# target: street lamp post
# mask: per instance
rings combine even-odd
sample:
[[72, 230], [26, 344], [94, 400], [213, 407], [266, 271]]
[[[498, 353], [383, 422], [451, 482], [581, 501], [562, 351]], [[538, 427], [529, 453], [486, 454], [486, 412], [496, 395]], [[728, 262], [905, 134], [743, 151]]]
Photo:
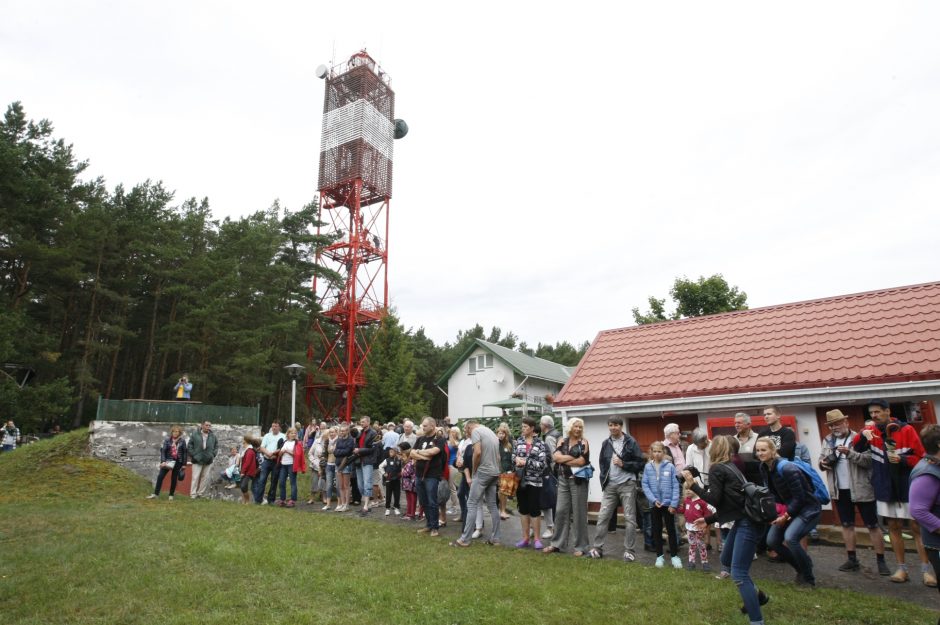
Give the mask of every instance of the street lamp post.
[[296, 397], [297, 381], [300, 377], [305, 369], [305, 368], [301, 365], [295, 363], [284, 367], [288, 372], [292, 379], [292, 391], [291, 418], [290, 427], [294, 427], [296, 423]]

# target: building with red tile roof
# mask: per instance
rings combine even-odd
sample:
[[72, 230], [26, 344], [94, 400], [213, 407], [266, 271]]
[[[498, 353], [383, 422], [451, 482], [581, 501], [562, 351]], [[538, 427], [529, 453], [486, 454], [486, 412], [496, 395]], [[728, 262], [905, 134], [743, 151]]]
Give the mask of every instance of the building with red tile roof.
[[758, 428], [763, 405], [777, 404], [815, 460], [818, 454], [825, 411], [838, 407], [849, 416], [854, 429], [862, 427], [866, 400], [882, 397], [892, 404], [892, 415], [907, 419], [916, 427], [936, 421], [934, 405], [940, 398], [940, 282], [935, 282], [666, 322], [601, 331], [556, 400], [553, 408], [565, 418], [583, 417], [588, 437], [599, 443], [606, 434], [606, 417], [622, 416], [629, 430], [644, 446], [662, 438], [662, 426], [675, 421], [684, 431], [703, 426], [713, 435], [733, 432], [733, 413], [748, 412]]

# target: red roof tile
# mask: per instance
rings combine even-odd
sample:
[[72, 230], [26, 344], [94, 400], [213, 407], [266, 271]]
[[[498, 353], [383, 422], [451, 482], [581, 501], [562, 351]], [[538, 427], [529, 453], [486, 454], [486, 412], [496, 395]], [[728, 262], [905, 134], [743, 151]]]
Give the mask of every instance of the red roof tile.
[[831, 386], [842, 386], [940, 378], [940, 282], [938, 282], [654, 324], [601, 331], [555, 402], [555, 407]]

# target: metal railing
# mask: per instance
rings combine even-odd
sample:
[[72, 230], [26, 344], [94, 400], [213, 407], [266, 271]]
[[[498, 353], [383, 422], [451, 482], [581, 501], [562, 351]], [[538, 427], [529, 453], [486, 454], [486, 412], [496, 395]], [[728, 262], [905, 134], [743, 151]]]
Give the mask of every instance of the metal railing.
[[136, 422], [173, 423], [200, 423], [207, 420], [213, 423], [224, 425], [260, 425], [260, 405], [248, 407], [240, 406], [225, 406], [204, 404], [197, 402], [146, 400], [115, 400], [99, 399], [96, 420]]

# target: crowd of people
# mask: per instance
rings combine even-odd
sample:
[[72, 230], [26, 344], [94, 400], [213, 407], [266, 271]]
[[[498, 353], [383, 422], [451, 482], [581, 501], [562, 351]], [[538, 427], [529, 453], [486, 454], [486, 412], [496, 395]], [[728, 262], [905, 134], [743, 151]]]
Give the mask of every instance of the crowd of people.
[[[911, 579], [904, 548], [905, 523], [913, 536], [924, 584], [935, 588], [940, 546], [940, 426], [928, 425], [918, 434], [912, 426], [891, 417], [889, 404], [881, 399], [868, 402], [869, 421], [858, 433], [849, 427], [847, 416], [837, 409], [826, 413], [828, 429], [818, 463], [828, 482], [812, 467], [807, 450], [780, 421], [780, 411], [772, 405], [761, 411], [767, 426], [755, 433], [749, 413], [735, 414], [735, 434], [710, 437], [697, 428], [686, 443], [676, 423], [665, 425], [663, 440], [652, 443], [645, 455], [620, 418], [611, 417], [596, 460], [602, 499], [592, 537], [588, 522], [588, 489], [595, 469], [581, 419], [569, 419], [562, 434], [551, 416], [522, 419], [518, 436], [504, 422], [495, 431], [472, 419], [459, 428], [441, 425], [428, 416], [416, 427], [413, 422], [375, 424], [365, 415], [356, 424], [315, 422], [304, 428], [298, 424], [282, 433], [278, 422], [260, 439], [246, 435], [241, 450], [234, 450], [224, 476], [232, 488], [240, 488], [243, 502], [294, 508], [298, 501], [297, 474], [311, 471], [308, 504], [339, 512], [354, 510], [363, 517], [384, 504], [385, 514], [420, 522], [419, 533], [436, 536], [449, 519], [460, 523], [460, 536], [448, 544], [465, 549], [476, 539], [499, 544], [501, 524], [510, 518], [507, 501], [514, 497], [522, 535], [515, 547], [603, 559], [608, 530], [616, 525], [618, 508], [622, 508], [625, 528], [622, 558], [627, 563], [637, 560], [637, 536], [641, 528], [645, 549], [656, 554], [655, 566], [710, 570], [709, 555], [713, 542], [720, 553], [719, 579], [729, 578], [737, 585], [743, 604], [740, 609], [755, 624], [763, 622], [762, 608], [771, 598], [750, 579], [750, 566], [760, 552], [795, 569], [795, 583], [812, 590], [817, 582], [807, 540], [818, 524], [823, 504], [831, 502], [841, 522], [847, 560], [838, 569], [848, 574], [861, 568], [856, 547], [855, 514], [859, 514], [870, 535], [877, 572], [900, 584]], [[206, 465], [219, 450], [206, 423], [184, 443], [182, 429], [174, 426], [162, 447], [154, 498], [168, 474], [173, 495], [179, 470], [190, 462]], [[896, 562], [893, 573], [885, 559], [884, 521]], [[753, 507], [765, 499], [769, 510], [760, 515]], [[684, 564], [679, 549], [687, 541], [688, 553]], [[489, 511], [489, 528], [484, 527], [484, 509]]]

